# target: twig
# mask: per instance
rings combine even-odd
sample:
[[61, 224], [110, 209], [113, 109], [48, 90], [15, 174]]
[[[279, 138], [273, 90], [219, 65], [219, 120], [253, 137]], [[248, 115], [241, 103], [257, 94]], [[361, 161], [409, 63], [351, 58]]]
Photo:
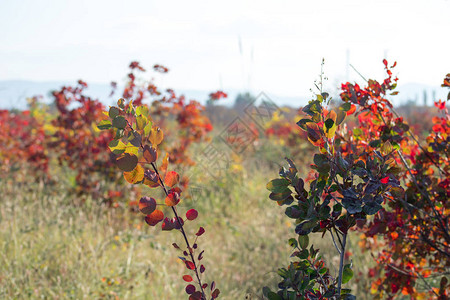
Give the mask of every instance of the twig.
[[340, 260], [339, 271], [338, 284], [338, 288], [337, 292], [340, 298], [341, 293], [341, 289], [343, 272], [343, 271], [345, 255], [345, 250], [347, 234], [344, 234], [343, 236], [341, 253], [340, 254]]
[[[179, 219], [178, 215], [174, 206], [170, 206], [173, 212], [180, 227], [180, 229], [186, 243], [189, 253], [190, 256], [194, 265], [194, 270], [202, 293], [202, 297], [206, 300], [206, 296], [203, 289], [201, 280], [198, 273], [198, 268], [194, 257], [192, 253], [192, 249], [185, 233], [183, 225], [179, 220]], [[154, 162], [151, 163], [151, 164], [158, 177], [162, 187], [167, 197], [169, 194], [165, 185], [161, 178], [161, 177], [158, 171]]]

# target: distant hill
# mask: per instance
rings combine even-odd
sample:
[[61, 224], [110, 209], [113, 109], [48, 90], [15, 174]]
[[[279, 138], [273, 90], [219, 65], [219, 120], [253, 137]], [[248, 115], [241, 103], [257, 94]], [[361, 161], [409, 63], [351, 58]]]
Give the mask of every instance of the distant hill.
[[[65, 85], [73, 85], [75, 82], [63, 82], [53, 81], [45, 82], [18, 80], [4, 80], [0, 82], [0, 109], [26, 109], [27, 105], [26, 98], [38, 95], [44, 96], [44, 102], [51, 102], [49, 95], [50, 91], [57, 89]], [[433, 92], [438, 99], [445, 99], [447, 92], [440, 87], [414, 83], [400, 85], [398, 89], [400, 93], [396, 98], [395, 105], [404, 104], [415, 101], [417, 105], [423, 105], [424, 91], [427, 95], [427, 101], [428, 105], [432, 105]], [[100, 99], [106, 105], [114, 104], [118, 95], [109, 98], [111, 88], [109, 84], [97, 83], [89, 84], [86, 94], [94, 98]], [[305, 105], [309, 99], [309, 94], [297, 96], [281, 96], [272, 94], [264, 90], [266, 96], [280, 106], [288, 106], [297, 107]], [[204, 105], [211, 91], [201, 90], [191, 90], [175, 89], [178, 95], [184, 95], [188, 99], [195, 99]], [[222, 100], [219, 103], [223, 105], [232, 105], [237, 95], [242, 91], [235, 89], [231, 90], [224, 90], [228, 95], [228, 99]], [[261, 93], [257, 91], [252, 92], [256, 97]]]

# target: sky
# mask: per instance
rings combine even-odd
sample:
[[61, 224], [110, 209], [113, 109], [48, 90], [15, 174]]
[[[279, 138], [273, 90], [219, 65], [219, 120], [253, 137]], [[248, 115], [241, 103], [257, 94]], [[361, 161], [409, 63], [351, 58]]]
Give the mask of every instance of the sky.
[[445, 75], [450, 72], [450, 0], [407, 1], [399, 0], [381, 0], [251, 1], [235, 0], [219, 1], [124, 1], [0, 0], [0, 80], [73, 81], [80, 79], [93, 83], [124, 82], [129, 62], [136, 60], [149, 70], [155, 64], [163, 64], [171, 70], [168, 74], [154, 76], [160, 85], [177, 89], [217, 90], [238, 89], [267, 92], [285, 96], [307, 95], [320, 71], [321, 61], [325, 59], [324, 69], [330, 88], [347, 79], [361, 81], [360, 77], [348, 66], [349, 62], [364, 76], [381, 80], [384, 76], [382, 58], [399, 63], [394, 74], [398, 75], [402, 84], [412, 82], [438, 86]]

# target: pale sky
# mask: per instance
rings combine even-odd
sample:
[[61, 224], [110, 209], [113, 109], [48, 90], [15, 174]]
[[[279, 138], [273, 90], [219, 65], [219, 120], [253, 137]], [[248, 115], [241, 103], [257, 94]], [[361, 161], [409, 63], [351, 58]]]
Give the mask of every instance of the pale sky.
[[[40, 81], [64, 81], [82, 79], [88, 82], [99, 83], [124, 80], [129, 62], [136, 59], [149, 70], [156, 62], [170, 68], [170, 74], [156, 77], [163, 85], [177, 89], [224, 90], [249, 88], [255, 91], [264, 91], [286, 96], [307, 95], [320, 70], [321, 58], [325, 58], [325, 72], [333, 85], [346, 79], [347, 49], [350, 53], [350, 62], [365, 76], [377, 79], [383, 79], [382, 60], [386, 54], [389, 61], [398, 60], [397, 72], [401, 83], [415, 82], [438, 86], [450, 69], [450, 0], [429, 0], [425, 1], [403, 0], [301, 1], [211, 1], [100, 1], [0, 0], [0, 80], [17, 79]], [[359, 79], [355, 72], [350, 70], [350, 79]]]

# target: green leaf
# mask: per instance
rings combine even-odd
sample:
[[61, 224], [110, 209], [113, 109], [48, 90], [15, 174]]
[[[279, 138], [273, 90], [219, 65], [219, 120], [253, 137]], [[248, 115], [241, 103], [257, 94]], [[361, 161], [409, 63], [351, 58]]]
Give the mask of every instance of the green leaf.
[[267, 296], [269, 300], [283, 300], [283, 298], [277, 294], [271, 291], [269, 291]]
[[297, 241], [293, 238], [290, 238], [288, 241], [288, 242], [291, 247], [296, 248], [298, 245]]
[[355, 137], [358, 136], [362, 135], [363, 133], [362, 129], [358, 128], [354, 128], [353, 131], [353, 133]]
[[328, 129], [331, 129], [335, 123], [333, 119], [327, 119], [324, 124], [326, 125], [324, 126]]
[[144, 129], [147, 123], [147, 119], [146, 117], [142, 115], [139, 115], [136, 117], [136, 121], [137, 129], [140, 130]]
[[302, 259], [307, 259], [309, 255], [309, 251], [307, 249], [303, 249], [298, 255], [299, 258]]
[[358, 213], [362, 211], [362, 202], [360, 199], [348, 197], [346, 197], [342, 200], [342, 204], [349, 214], [353, 214]]
[[287, 190], [290, 183], [288, 180], [284, 179], [275, 179], [266, 184], [266, 188], [270, 191], [274, 193], [282, 193], [286, 191]]
[[117, 107], [110, 107], [109, 112], [109, 116], [112, 120], [113, 119], [117, 116], [119, 115], [120, 111]]
[[315, 166], [316, 164], [319, 168], [320, 167], [325, 163], [328, 161], [327, 156], [323, 154], [315, 154], [313, 159]]
[[122, 141], [118, 140], [114, 140], [110, 142], [109, 145], [108, 145], [111, 151], [112, 152], [117, 155], [119, 155], [126, 151], [126, 146]]
[[341, 110], [339, 110], [337, 114], [336, 123], [336, 125], [338, 125], [342, 124], [345, 119], [347, 114], [345, 114], [347, 113]]
[[307, 128], [306, 124], [310, 122], [312, 122], [312, 120], [308, 119], [303, 119], [299, 120], [296, 124], [302, 129], [306, 131], [307, 129]]
[[141, 116], [147, 117], [149, 113], [149, 110], [147, 106], [143, 105], [142, 106], [138, 106], [136, 109], [136, 115], [138, 116], [143, 115]]
[[369, 146], [373, 148], [378, 148], [381, 144], [381, 143], [380, 139], [376, 139], [378, 140], [374, 140], [370, 141]]
[[308, 247], [309, 243], [309, 239], [308, 235], [300, 235], [298, 238], [298, 242], [301, 248], [302, 249], [306, 249]]
[[124, 135], [124, 129], [117, 129], [116, 132], [116, 134], [114, 138], [114, 139], [118, 140], [116, 139], [121, 139]]
[[373, 215], [377, 213], [382, 207], [380, 204], [373, 200], [369, 202], [364, 205], [363, 210], [367, 215]]
[[112, 125], [110, 120], [102, 120], [102, 122], [101, 120], [97, 126], [98, 129], [103, 130], [109, 129], [113, 126]]
[[340, 110], [342, 110], [346, 112], [350, 110], [351, 108], [351, 103], [347, 102], [343, 104], [342, 104], [340, 108]]
[[112, 122], [112, 126], [119, 129], [123, 129], [127, 126], [127, 122], [124, 117], [120, 116], [118, 116], [114, 118]]
[[144, 136], [147, 137], [151, 131], [152, 127], [152, 122], [150, 121], [149, 120], [144, 129]]
[[287, 207], [285, 213], [289, 218], [296, 219], [300, 217], [301, 215], [301, 211], [300, 211], [298, 206], [296, 205], [292, 205], [294, 206]]
[[296, 226], [295, 231], [298, 235], [306, 235], [310, 233], [317, 224], [315, 221], [304, 221]]
[[346, 264], [344, 267], [343, 271], [342, 280], [342, 284], [344, 284], [350, 281], [353, 276], [353, 271], [350, 266], [350, 264]]
[[270, 199], [276, 201], [284, 200], [290, 196], [292, 192], [290, 189], [286, 188], [286, 189], [279, 193], [276, 193], [272, 192], [269, 196]]

